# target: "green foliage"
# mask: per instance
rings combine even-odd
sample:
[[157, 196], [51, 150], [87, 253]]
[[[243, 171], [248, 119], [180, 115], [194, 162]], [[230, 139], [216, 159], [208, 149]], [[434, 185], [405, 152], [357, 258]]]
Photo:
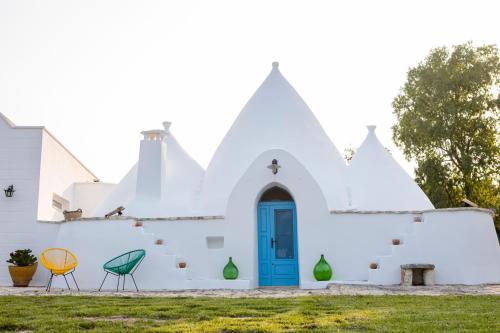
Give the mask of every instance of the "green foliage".
[[224, 332], [406, 332], [497, 332], [500, 315], [499, 296], [318, 296], [279, 298], [228, 298], [212, 297], [208, 298], [172, 297], [103, 297], [69, 296], [34, 297], [28, 296], [0, 297], [0, 331], [69, 332], [88, 330], [95, 332], [203, 332], [211, 333]]
[[344, 156], [343, 156], [347, 163], [348, 164], [350, 164], [352, 159], [354, 156], [356, 152], [356, 148], [355, 150], [352, 146], [350, 146], [344, 149]]
[[463, 198], [467, 198], [482, 207], [497, 209], [495, 223], [500, 231], [500, 146], [499, 142], [500, 100], [500, 56], [496, 45], [490, 45], [475, 47], [470, 42], [450, 48], [440, 47], [432, 50], [425, 60], [409, 70], [406, 82], [392, 104], [397, 121], [393, 128], [393, 140], [401, 148], [408, 159], [412, 158], [416, 160], [416, 180], [437, 208], [459, 206]]
[[17, 250], [14, 252], [10, 253], [10, 259], [7, 260], [7, 263], [10, 263], [16, 266], [28, 266], [32, 265], [37, 262], [37, 258], [33, 255], [32, 254], [32, 250], [28, 249], [23, 249], [25, 250]]

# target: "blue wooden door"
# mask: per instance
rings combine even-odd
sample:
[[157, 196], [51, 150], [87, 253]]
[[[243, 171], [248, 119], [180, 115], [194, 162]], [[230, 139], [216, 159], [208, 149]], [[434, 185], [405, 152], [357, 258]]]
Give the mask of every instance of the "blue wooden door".
[[297, 234], [296, 211], [294, 202], [262, 202], [258, 204], [258, 240], [259, 286], [291, 286], [299, 284], [298, 263]]

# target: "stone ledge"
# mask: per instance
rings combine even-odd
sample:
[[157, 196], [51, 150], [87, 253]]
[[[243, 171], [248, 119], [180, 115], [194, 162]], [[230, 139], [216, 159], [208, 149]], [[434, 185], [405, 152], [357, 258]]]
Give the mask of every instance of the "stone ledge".
[[115, 216], [107, 218], [101, 217], [92, 217], [76, 219], [68, 220], [51, 221], [45, 220], [38, 220], [39, 223], [58, 224], [73, 222], [98, 221], [128, 221], [132, 220], [150, 222], [164, 222], [187, 221], [202, 221], [223, 220], [226, 218], [221, 215], [216, 215], [214, 216], [189, 216], [169, 217], [147, 218], [140, 218], [129, 216]]
[[405, 265], [400, 265], [401, 269], [434, 269], [435, 267], [435, 265], [431, 264], [403, 264]]
[[459, 207], [455, 208], [443, 208], [439, 209], [419, 210], [413, 210], [391, 211], [364, 210], [358, 210], [354, 209], [350, 210], [331, 210], [329, 214], [415, 214], [434, 213], [457, 212], [463, 211], [466, 212], [474, 211], [479, 212], [486, 213], [494, 216], [494, 212], [492, 209], [471, 207]]

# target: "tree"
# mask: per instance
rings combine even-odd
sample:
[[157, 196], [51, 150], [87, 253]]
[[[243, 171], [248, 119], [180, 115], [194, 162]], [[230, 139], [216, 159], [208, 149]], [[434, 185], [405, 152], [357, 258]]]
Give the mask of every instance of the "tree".
[[500, 231], [500, 146], [499, 142], [500, 116], [500, 58], [497, 46], [489, 45], [475, 47], [470, 42], [450, 48], [442, 47], [433, 49], [423, 62], [408, 70], [406, 82], [392, 104], [397, 123], [393, 127], [393, 139], [398, 147], [402, 149], [407, 159], [415, 158], [416, 164], [416, 181], [437, 208], [459, 206], [465, 197], [483, 207], [496, 209], [495, 224]]

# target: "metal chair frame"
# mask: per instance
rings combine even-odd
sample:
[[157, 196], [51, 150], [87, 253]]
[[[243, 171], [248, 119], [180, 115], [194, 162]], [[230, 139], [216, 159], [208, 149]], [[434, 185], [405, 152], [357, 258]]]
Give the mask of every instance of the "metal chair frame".
[[[64, 278], [69, 291], [71, 289], [67, 280], [66, 275], [72, 274], [71, 275], [78, 291], [80, 291], [79, 287], [73, 274], [78, 264], [78, 261], [75, 255], [70, 251], [66, 249], [62, 248], [50, 248], [43, 250], [40, 256], [40, 260], [43, 266], [50, 271], [51, 275], [47, 284], [46, 291], [50, 292], [54, 276], [58, 276], [62, 275]], [[52, 252], [53, 251], [64, 251], [64, 267], [54, 266], [53, 262], [52, 262], [45, 257], [46, 253]], [[74, 260], [70, 267], [66, 267], [67, 263], [68, 255]]]
[[[106, 273], [106, 274], [103, 280], [99, 289], [100, 292], [106, 279], [109, 273], [110, 274], [118, 277], [116, 291], [120, 290], [119, 289], [120, 281], [120, 277], [123, 276], [123, 281], [122, 290], [125, 290], [125, 283], [126, 275], [130, 275], [131, 277], [137, 292], [139, 291], [133, 275], [144, 259], [145, 255], [141, 257], [141, 258], [136, 264], [132, 271], [130, 273], [124, 274], [117, 274], [114, 272], [104, 269]], [[127, 262], [126, 264], [120, 266], [124, 266], [128, 264]]]
[[50, 292], [51, 287], [54, 275], [55, 276], [57, 276], [62, 275], [64, 278], [69, 291], [71, 289], [68, 282], [66, 278], [66, 275], [72, 274], [71, 275], [76, 286], [78, 291], [80, 291], [79, 287], [73, 274], [73, 273], [75, 270], [75, 268], [73, 268], [73, 269], [65, 273], [61, 274], [54, 274], [51, 270], [51, 275], [48, 282], [46, 289], [47, 292]]

